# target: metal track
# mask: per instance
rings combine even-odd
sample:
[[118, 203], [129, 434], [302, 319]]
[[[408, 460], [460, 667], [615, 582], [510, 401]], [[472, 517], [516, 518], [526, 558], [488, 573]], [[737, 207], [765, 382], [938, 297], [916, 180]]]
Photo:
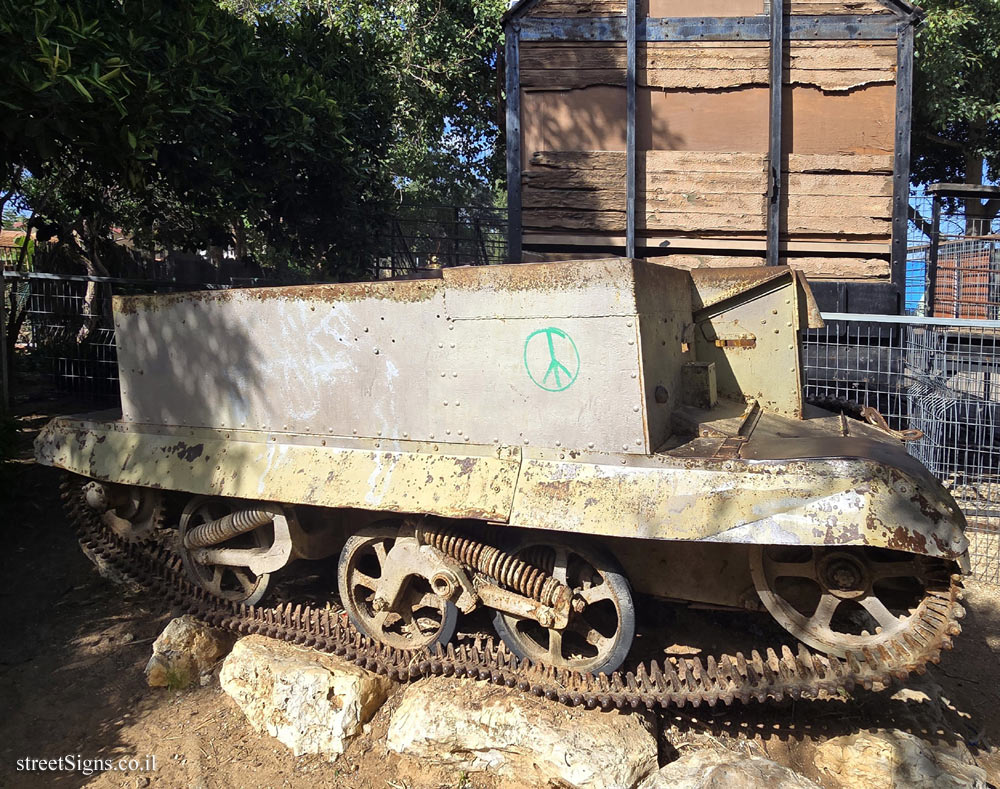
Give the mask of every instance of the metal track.
[[927, 663], [938, 663], [941, 651], [952, 648], [951, 638], [962, 632], [958, 620], [964, 616], [960, 576], [950, 574], [946, 565], [931, 578], [911, 629], [884, 645], [839, 659], [814, 653], [800, 645], [796, 654], [784, 646], [759, 653], [687, 658], [639, 665], [635, 671], [595, 676], [520, 660], [491, 638], [467, 644], [412, 651], [387, 647], [365, 637], [350, 624], [344, 611], [289, 604], [272, 607], [258, 607], [234, 604], [213, 596], [188, 581], [177, 556], [160, 544], [127, 542], [108, 529], [83, 500], [77, 480], [64, 482], [63, 498], [82, 545], [122, 573], [177, 607], [213, 626], [241, 634], [261, 634], [343, 657], [369, 670], [403, 681], [430, 675], [470, 677], [513, 688], [565, 704], [597, 708], [646, 708], [725, 703], [821, 697], [862, 686], [867, 689], [904, 679], [911, 672], [924, 673]]

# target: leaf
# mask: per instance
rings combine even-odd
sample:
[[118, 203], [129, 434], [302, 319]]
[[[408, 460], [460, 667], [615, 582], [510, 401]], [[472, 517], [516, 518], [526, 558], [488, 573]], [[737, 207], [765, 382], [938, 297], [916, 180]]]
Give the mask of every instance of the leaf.
[[83, 85], [79, 79], [72, 75], [66, 74], [62, 77], [71, 84], [77, 91], [82, 96], [89, 102], [93, 102], [93, 98]]

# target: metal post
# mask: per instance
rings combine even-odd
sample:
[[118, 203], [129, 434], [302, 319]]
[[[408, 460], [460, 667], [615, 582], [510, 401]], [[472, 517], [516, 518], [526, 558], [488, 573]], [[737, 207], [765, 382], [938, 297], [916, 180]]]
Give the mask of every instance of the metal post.
[[519, 46], [520, 26], [518, 22], [512, 22], [507, 26], [505, 44], [506, 86], [506, 159], [507, 181], [508, 233], [507, 261], [512, 262], [520, 262], [522, 257], [522, 208], [521, 185], [521, 145], [519, 71]]
[[0, 415], [6, 415], [9, 405], [9, 370], [7, 352], [6, 325], [7, 321], [6, 300], [7, 291], [6, 286], [6, 280], [0, 275]]
[[636, 0], [627, 0], [626, 42], [627, 48], [627, 72], [626, 77], [627, 99], [626, 117], [627, 121], [626, 152], [626, 243], [625, 254], [627, 258], [635, 258], [636, 212], [636, 42]]
[[766, 264], [772, 266], [780, 264], [779, 245], [780, 241], [781, 219], [782, 139], [784, 62], [784, 23], [783, 0], [770, 0], [770, 76], [768, 179], [768, 194]]
[[912, 94], [914, 47], [914, 28], [912, 23], [900, 24], [897, 49], [896, 99], [893, 179], [893, 203], [891, 259], [890, 269], [892, 282], [900, 289], [905, 289], [907, 249], [910, 163], [911, 156]]
[[925, 273], [925, 303], [924, 308], [926, 316], [933, 317], [936, 296], [937, 276], [940, 236], [941, 197], [935, 192], [932, 197], [931, 237], [927, 265]]

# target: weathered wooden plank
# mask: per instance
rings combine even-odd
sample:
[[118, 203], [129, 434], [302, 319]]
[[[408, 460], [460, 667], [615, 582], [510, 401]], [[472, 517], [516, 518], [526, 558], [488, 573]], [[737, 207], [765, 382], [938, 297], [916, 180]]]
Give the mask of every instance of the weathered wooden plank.
[[[638, 211], [639, 228], [648, 231], [668, 231], [705, 233], [734, 232], [765, 233], [765, 219], [763, 211], [712, 213], [699, 212], [686, 213], [657, 210], [647, 207], [645, 211]], [[789, 213], [783, 225], [784, 233], [823, 236], [839, 235], [889, 238], [892, 220], [873, 217]], [[625, 210], [586, 210], [550, 208], [534, 208], [524, 211], [523, 222], [524, 227], [547, 229], [592, 230], [610, 230], [623, 232], [625, 224]]]
[[835, 257], [801, 258], [788, 257], [786, 261], [788, 265], [802, 271], [811, 279], [862, 279], [881, 278], [885, 279], [889, 278], [890, 269], [888, 261], [880, 258], [839, 258]]
[[[637, 212], [640, 228], [649, 231], [718, 232], [744, 232], [765, 233], [765, 223], [763, 212], [733, 212], [714, 214], [699, 212], [685, 213], [648, 209]], [[802, 234], [888, 237], [891, 230], [891, 220], [871, 217], [804, 215], [789, 214], [784, 224], [783, 231], [790, 234]], [[605, 230], [623, 231], [625, 224], [625, 210], [598, 210], [550, 209], [525, 210], [523, 223], [526, 227]]]
[[[811, 279], [860, 279], [887, 278], [889, 274], [889, 264], [885, 259], [875, 258], [835, 257], [801, 257], [787, 256], [782, 259], [783, 263], [803, 272]], [[659, 262], [673, 267], [689, 269], [700, 268], [728, 268], [760, 266], [764, 265], [764, 257], [751, 255], [738, 256], [673, 254], [660, 258], [650, 258], [655, 262]]]
[[[688, 42], [684, 43], [654, 43], [638, 46], [638, 80], [640, 85], [668, 88], [720, 88], [768, 84], [768, 47], [766, 42]], [[872, 45], [838, 42], [798, 42], [792, 47], [786, 83], [814, 85], [825, 90], [844, 90], [868, 84], [893, 82], [897, 50], [894, 43]], [[625, 46], [616, 43], [540, 44], [523, 45], [521, 61], [523, 86], [548, 89], [585, 87], [589, 85], [624, 85]]]
[[[722, 153], [711, 151], [654, 151], [638, 152], [638, 162], [650, 171], [687, 170], [694, 169], [703, 172], [742, 172], [763, 171], [765, 157], [761, 154], [738, 152]], [[531, 155], [530, 162], [531, 167], [565, 167], [585, 169], [601, 169], [624, 170], [624, 152], [597, 150], [561, 151], [537, 150]]]
[[859, 236], [876, 236], [889, 238], [891, 234], [891, 218], [853, 217], [837, 215], [799, 214], [789, 212], [782, 230], [789, 234], [842, 235]]
[[[717, 232], [763, 232], [763, 216], [759, 213], [711, 215], [711, 222], [706, 221], [707, 215], [702, 213], [687, 214], [648, 211], [639, 213], [638, 218], [642, 227], [649, 229], [665, 229], [689, 232], [703, 232], [708, 229]], [[543, 209], [533, 209], [524, 213], [523, 226], [547, 229], [610, 231], [625, 232], [625, 210], [604, 210], [586, 211]]]
[[640, 17], [733, 17], [762, 15], [764, 11], [764, 0], [642, 0], [639, 5]]
[[786, 193], [794, 195], [842, 196], [867, 196], [892, 197], [892, 179], [883, 174], [836, 174], [820, 175], [808, 173], [785, 173], [784, 177], [786, 184]]
[[[665, 69], [639, 68], [637, 72], [638, 86], [666, 89], [714, 90], [768, 84], [767, 68], [744, 68], [737, 66], [730, 68], [681, 68], [679, 66]], [[526, 89], [576, 89], [599, 85], [622, 86], [625, 82], [622, 70], [609, 69], [568, 69], [524, 70], [521, 86]], [[893, 83], [893, 73], [878, 70], [791, 70], [785, 83], [813, 86], [829, 92], [842, 92], [869, 85]]]
[[[645, 171], [644, 178], [645, 189], [682, 194], [763, 194], [765, 183], [763, 173], [706, 173], [685, 170]], [[794, 195], [892, 197], [892, 180], [885, 175], [849, 174], [818, 175], [814, 174], [785, 173], [783, 177], [783, 192]], [[526, 170], [523, 181], [525, 189], [546, 190], [552, 189], [593, 190], [624, 188], [624, 175], [612, 169], [543, 168]]]
[[794, 194], [787, 197], [786, 201], [790, 215], [799, 214], [806, 216], [832, 213], [848, 217], [890, 218], [892, 211], [892, 196], [874, 196], [848, 195], [832, 196], [805, 194]]
[[864, 14], [881, 14], [888, 15], [892, 13], [886, 6], [876, 0], [794, 0], [789, 3], [791, 15], [841, 15]]
[[[766, 152], [768, 144], [768, 87], [762, 86], [729, 91], [678, 91], [644, 88], [639, 91], [637, 143], [640, 150], [697, 150]], [[788, 106], [786, 135], [789, 143], [785, 150], [805, 154], [891, 154], [894, 146], [895, 86], [878, 84], [843, 93], [827, 93], [808, 86], [793, 86], [787, 99]], [[554, 149], [623, 151], [625, 147], [625, 89], [616, 87], [600, 86], [564, 91], [525, 91], [522, 101], [525, 152]]]
[[[641, 151], [637, 154], [640, 165], [647, 172], [752, 173], [763, 172], [766, 159], [762, 154], [739, 152], [723, 153], [712, 151]], [[816, 175], [892, 174], [892, 156], [859, 154], [834, 155], [814, 154], [790, 154], [787, 160], [787, 169], [793, 173]], [[552, 151], [540, 150], [533, 152], [529, 163], [531, 168], [546, 168], [623, 171], [625, 154], [614, 151]]]
[[[698, 232], [672, 232], [644, 231], [641, 235], [647, 245], [663, 252], [693, 254], [764, 254], [765, 243], [762, 233], [729, 233], [723, 234]], [[790, 255], [812, 256], [819, 255], [833, 255], [863, 257], [873, 257], [886, 254], [887, 245], [884, 240], [845, 236], [811, 234], [783, 239], [782, 248]], [[600, 246], [610, 238], [620, 247], [624, 242], [624, 236], [590, 231], [570, 232], [558, 230], [533, 229], [525, 233], [526, 244], [556, 246], [567, 244], [579, 246]]]
[[542, 0], [527, 13], [527, 18], [567, 18], [613, 16], [620, 15], [624, 16], [626, 12], [626, 0]]
[[[638, 20], [638, 39], [644, 41], [768, 41], [770, 24], [766, 15], [733, 17], [697, 17], [647, 18]], [[788, 40], [896, 40], [900, 22], [893, 14], [822, 14], [818, 15], [794, 15], [786, 17], [784, 26]], [[574, 12], [553, 15], [546, 13], [520, 20], [522, 41], [625, 41], [625, 13], [597, 16]]]
[[881, 173], [892, 175], [893, 171], [893, 156], [883, 154], [799, 154], [793, 153], [788, 156], [786, 167], [790, 172], [807, 173]]
[[[765, 198], [762, 193], [706, 193], [697, 190], [685, 193], [649, 188], [637, 188], [637, 201], [650, 213], [699, 213], [710, 215], [732, 213], [763, 213], [766, 207]], [[845, 219], [857, 219], [866, 221], [870, 219], [887, 220], [891, 217], [891, 197], [855, 196], [821, 196], [807, 194], [789, 196], [780, 202], [795, 222], [802, 224], [810, 223], [810, 217], [834, 214]], [[626, 191], [622, 186], [597, 190], [565, 189], [537, 189], [527, 186], [523, 193], [523, 207], [534, 209], [613, 210], [620, 208], [625, 203]]]
[[[760, 194], [712, 194], [692, 192], [687, 194], [644, 189], [637, 189], [637, 201], [649, 211], [660, 213], [686, 213], [723, 214], [732, 212], [743, 213], [759, 213], [763, 211], [765, 198]], [[534, 189], [526, 186], [523, 195], [524, 208], [563, 208], [577, 210], [614, 210], [624, 204], [626, 191], [623, 187], [594, 191], [571, 189]]]

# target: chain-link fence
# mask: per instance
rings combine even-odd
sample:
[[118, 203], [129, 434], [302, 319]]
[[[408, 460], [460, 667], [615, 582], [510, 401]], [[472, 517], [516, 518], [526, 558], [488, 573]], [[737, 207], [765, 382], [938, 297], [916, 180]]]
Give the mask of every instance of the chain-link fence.
[[915, 428], [923, 432], [923, 438], [907, 443], [908, 450], [948, 487], [968, 518], [973, 570], [979, 579], [1000, 584], [1000, 354], [1000, 321], [990, 321], [866, 315], [826, 315], [826, 328], [805, 332], [803, 347], [807, 395], [839, 397], [877, 408], [894, 429]]

